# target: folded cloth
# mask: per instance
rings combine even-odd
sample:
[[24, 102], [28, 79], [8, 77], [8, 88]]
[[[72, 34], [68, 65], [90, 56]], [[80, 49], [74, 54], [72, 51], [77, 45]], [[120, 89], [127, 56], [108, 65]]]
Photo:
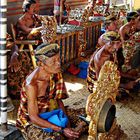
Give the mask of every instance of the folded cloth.
[[102, 28], [101, 30], [101, 34], [103, 34], [107, 31], [106, 30]]
[[80, 25], [80, 22], [76, 20], [71, 20], [67, 23], [73, 25], [78, 25], [76, 26]]
[[80, 72], [77, 76], [80, 78], [85, 79], [87, 78], [87, 69], [84, 69], [80, 70]]
[[[60, 127], [66, 128], [64, 127], [66, 127], [68, 123], [68, 119], [66, 115], [65, 114], [62, 109], [56, 109], [58, 110], [54, 110], [52, 111], [39, 114], [39, 116], [43, 119], [47, 120], [47, 121]], [[50, 128], [44, 128], [42, 129], [46, 132], [52, 132], [54, 131]]]
[[78, 67], [81, 69], [87, 69], [89, 64], [89, 62], [83, 61], [79, 63]]
[[75, 75], [77, 75], [80, 71], [79, 67], [78, 69], [74, 64], [71, 64], [67, 71], [72, 74]]
[[81, 62], [80, 62], [78, 66], [80, 69], [80, 71], [78, 75], [76, 75], [80, 78], [86, 79], [87, 77], [87, 70], [89, 63], [90, 62], [83, 61]]

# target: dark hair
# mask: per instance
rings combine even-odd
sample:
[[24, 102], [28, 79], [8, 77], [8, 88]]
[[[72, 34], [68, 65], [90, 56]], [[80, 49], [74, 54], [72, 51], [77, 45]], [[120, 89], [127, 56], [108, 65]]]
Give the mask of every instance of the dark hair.
[[104, 27], [106, 28], [114, 21], [116, 21], [116, 17], [114, 16], [104, 21]]
[[139, 15], [140, 15], [140, 8], [136, 10]]
[[138, 17], [138, 13], [136, 12], [131, 12], [127, 13], [127, 14], [126, 18], [128, 22], [129, 22], [134, 19]]
[[36, 1], [34, 0], [26, 0], [23, 2], [22, 9], [23, 7], [23, 12], [27, 12], [30, 7], [32, 4], [36, 4]]

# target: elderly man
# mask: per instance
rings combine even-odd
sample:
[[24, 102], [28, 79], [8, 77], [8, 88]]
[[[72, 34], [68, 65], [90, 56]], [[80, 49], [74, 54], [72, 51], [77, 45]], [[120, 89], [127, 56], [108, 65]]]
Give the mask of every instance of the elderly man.
[[[18, 112], [17, 123], [17, 127], [23, 132], [25, 137], [30, 140], [31, 139], [37, 140], [39, 139], [44, 140], [48, 139], [53, 140], [57, 140], [70, 139], [79, 138], [82, 126], [85, 126], [85, 122], [80, 122], [77, 130], [76, 123], [77, 125], [78, 119], [71, 117], [73, 120], [68, 120], [67, 114], [71, 114], [69, 111], [65, 110], [64, 103], [63, 105], [62, 99], [64, 99], [68, 97], [63, 79], [62, 77], [60, 63], [59, 47], [57, 44], [53, 44], [49, 45], [41, 44], [36, 50], [35, 56], [38, 61], [38, 66], [33, 72], [28, 75], [23, 85], [21, 92], [21, 97], [20, 106]], [[76, 129], [72, 129], [73, 125], [71, 124], [74, 124], [76, 128]], [[82, 114], [78, 114], [81, 115], [85, 112], [81, 109]], [[76, 109], [75, 111], [74, 115], [76, 113]], [[73, 123], [69, 122], [74, 121]]]

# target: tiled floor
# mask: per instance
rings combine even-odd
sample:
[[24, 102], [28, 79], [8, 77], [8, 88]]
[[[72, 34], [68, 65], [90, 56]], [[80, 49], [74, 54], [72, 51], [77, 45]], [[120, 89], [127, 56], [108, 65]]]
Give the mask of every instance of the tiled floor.
[[[121, 125], [121, 128], [127, 136], [127, 138], [122, 140], [140, 140], [140, 93], [136, 95], [133, 95], [134, 99], [132, 100], [127, 101], [119, 102], [116, 103], [117, 111], [117, 115], [116, 113], [118, 125]], [[68, 105], [75, 108], [84, 107], [85, 107], [86, 101], [87, 98], [89, 94], [87, 89], [86, 86], [86, 80], [78, 78], [74, 76], [68, 74], [64, 74], [64, 77], [66, 82], [66, 86], [70, 97], [69, 98], [69, 99], [64, 100], [65, 105]], [[16, 119], [17, 110], [19, 102], [20, 101], [14, 100], [13, 102], [15, 106], [15, 110], [12, 112], [8, 113], [8, 121], [14, 124]], [[88, 137], [84, 136], [79, 140], [86, 140], [87, 138]]]

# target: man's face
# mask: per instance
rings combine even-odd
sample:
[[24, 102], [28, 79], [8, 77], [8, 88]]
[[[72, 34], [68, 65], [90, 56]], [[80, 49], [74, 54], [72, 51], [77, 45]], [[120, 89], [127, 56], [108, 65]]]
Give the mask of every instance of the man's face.
[[140, 15], [139, 15], [136, 22], [136, 27], [139, 31], [140, 29]]
[[61, 72], [60, 58], [60, 56], [61, 55], [57, 54], [53, 56], [47, 59], [46, 58], [45, 65], [47, 66], [46, 71], [51, 74], [55, 74]]
[[36, 10], [36, 6], [38, 5], [35, 4], [31, 4], [31, 5], [28, 12], [31, 14], [34, 14]]
[[116, 41], [112, 41], [112, 45], [114, 45], [112, 47], [116, 50], [117, 50], [122, 47], [122, 44], [120, 40]]
[[117, 27], [117, 25], [116, 21], [117, 20], [113, 21], [109, 24], [108, 29], [110, 31], [116, 31]]
[[138, 17], [133, 17], [135, 18], [132, 18], [130, 22], [131, 22], [132, 26], [133, 25], [137, 24], [138, 20]]
[[115, 51], [119, 51], [117, 50], [122, 47], [122, 44], [120, 40], [118, 41], [112, 41], [107, 43], [108, 45], [108, 52], [112, 53], [111, 54], [115, 52]]
[[108, 30], [112, 31], [116, 31], [117, 27], [116, 21], [113, 21], [109, 24], [108, 29]]
[[136, 24], [139, 24], [140, 22], [140, 14], [135, 20]]

